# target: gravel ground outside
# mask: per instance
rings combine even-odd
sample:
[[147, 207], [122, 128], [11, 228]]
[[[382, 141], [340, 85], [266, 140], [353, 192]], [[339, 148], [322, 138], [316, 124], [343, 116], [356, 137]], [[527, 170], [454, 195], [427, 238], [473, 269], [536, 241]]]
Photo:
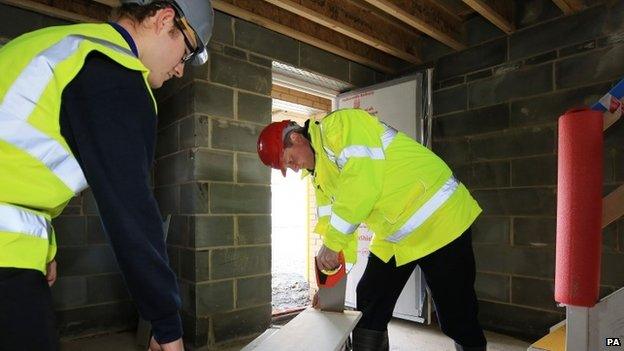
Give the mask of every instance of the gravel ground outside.
[[272, 298], [273, 312], [276, 313], [287, 310], [304, 307], [310, 304], [309, 295], [309, 285], [305, 277], [306, 268], [305, 241], [302, 244], [299, 236], [306, 233], [301, 233], [301, 230], [306, 228], [287, 227], [289, 228], [274, 228], [273, 233], [272, 260]]
[[277, 313], [288, 310], [304, 307], [310, 304], [309, 293], [309, 284], [305, 281], [304, 277], [298, 274], [286, 273], [273, 274], [272, 295], [272, 300], [273, 312]]

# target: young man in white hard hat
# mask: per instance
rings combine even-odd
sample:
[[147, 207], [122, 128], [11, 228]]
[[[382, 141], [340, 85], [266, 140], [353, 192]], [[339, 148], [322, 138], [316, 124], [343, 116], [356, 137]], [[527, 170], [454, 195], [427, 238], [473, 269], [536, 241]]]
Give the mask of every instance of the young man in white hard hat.
[[464, 186], [457, 180], [448, 166], [432, 152], [404, 134], [386, 125], [364, 111], [357, 109], [343, 109], [331, 113], [319, 122], [307, 121], [304, 128], [290, 121], [273, 122], [262, 130], [258, 140], [258, 154], [264, 164], [280, 170], [285, 175], [287, 168], [296, 171], [303, 170], [311, 175], [316, 193], [319, 221], [314, 231], [322, 235], [323, 245], [317, 255], [317, 266], [323, 270], [331, 270], [339, 265], [339, 252], [343, 252], [348, 263], [356, 261], [357, 237], [354, 233], [360, 223], [365, 223], [374, 232], [367, 267], [357, 287], [357, 308], [364, 314], [353, 332], [353, 346], [355, 351], [389, 350], [387, 326], [391, 318], [397, 299], [416, 265], [420, 266], [431, 291], [442, 331], [454, 340], [457, 350], [486, 351], [486, 340], [477, 318], [477, 301], [474, 289], [475, 264], [471, 243], [470, 226], [482, 210]]
[[125, 281], [142, 317], [151, 322], [153, 333], [150, 349], [183, 350], [179, 292], [175, 275], [169, 267], [161, 216], [150, 186], [150, 171], [154, 157], [157, 115], [152, 91], [174, 76], [181, 77], [186, 63], [203, 64], [207, 59], [206, 47], [211, 35], [214, 14], [209, 0], [121, 0], [117, 21], [103, 24], [83, 24], [45, 28], [18, 37], [0, 48], [0, 201], [0, 350], [55, 350], [59, 347], [49, 286], [56, 280], [56, 242], [50, 219], [58, 216], [71, 198], [90, 186]]

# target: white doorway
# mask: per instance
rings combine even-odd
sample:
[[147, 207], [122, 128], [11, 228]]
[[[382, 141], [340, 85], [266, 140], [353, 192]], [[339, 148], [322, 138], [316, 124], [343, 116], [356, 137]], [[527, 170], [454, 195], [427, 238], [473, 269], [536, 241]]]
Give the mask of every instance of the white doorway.
[[[273, 314], [287, 314], [304, 308], [310, 304], [310, 298], [316, 285], [313, 268], [313, 258], [321, 243], [320, 237], [312, 231], [316, 223], [315, 195], [309, 178], [301, 180], [301, 173], [288, 172], [285, 178], [277, 171], [273, 171], [271, 179], [272, 197], [272, 262]], [[319, 120], [332, 110], [334, 99], [340, 92], [353, 88], [350, 84], [339, 81], [279, 62], [273, 61], [272, 65], [273, 85], [271, 94], [273, 98], [273, 121], [288, 119], [295, 121], [303, 126], [307, 119]]]
[[[308, 257], [309, 245], [309, 225], [310, 211], [314, 210], [310, 197], [310, 180], [306, 178], [302, 179], [301, 171], [297, 173], [288, 170], [285, 178], [279, 170], [271, 170], [272, 220], [272, 296], [273, 314], [280, 314], [304, 308], [310, 304], [308, 279], [309, 261]], [[273, 122], [288, 119], [303, 126], [305, 121], [325, 112], [320, 110], [281, 100], [273, 99]]]

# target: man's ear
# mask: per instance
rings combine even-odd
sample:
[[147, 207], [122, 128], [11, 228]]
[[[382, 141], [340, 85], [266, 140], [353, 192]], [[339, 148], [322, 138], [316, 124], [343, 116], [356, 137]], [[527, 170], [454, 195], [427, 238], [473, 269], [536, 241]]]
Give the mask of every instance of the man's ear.
[[302, 134], [294, 132], [291, 132], [289, 136], [292, 143], [294, 144], [298, 144], [304, 141], [305, 138], [304, 137]]
[[156, 33], [159, 34], [163, 31], [169, 32], [174, 25], [175, 16], [176, 14], [174, 10], [170, 7], [166, 7], [157, 11], [154, 15]]

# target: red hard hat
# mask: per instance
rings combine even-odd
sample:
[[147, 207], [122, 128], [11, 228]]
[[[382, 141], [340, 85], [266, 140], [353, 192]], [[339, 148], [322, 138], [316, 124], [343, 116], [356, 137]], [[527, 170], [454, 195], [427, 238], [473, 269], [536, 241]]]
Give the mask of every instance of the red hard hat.
[[286, 169], [284, 166], [282, 156], [284, 148], [284, 140], [286, 129], [290, 124], [291, 120], [285, 120], [278, 122], [273, 122], [265, 127], [260, 134], [257, 143], [257, 151], [260, 158], [263, 163], [268, 166], [280, 170], [285, 177], [286, 175]]

